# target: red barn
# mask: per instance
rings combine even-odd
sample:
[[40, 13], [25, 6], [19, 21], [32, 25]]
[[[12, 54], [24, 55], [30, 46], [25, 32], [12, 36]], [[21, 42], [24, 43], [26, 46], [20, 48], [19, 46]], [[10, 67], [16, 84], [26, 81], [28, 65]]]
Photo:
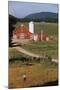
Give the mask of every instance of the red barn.
[[14, 30], [13, 35], [17, 35], [15, 36], [19, 39], [30, 39], [32, 34], [33, 33], [29, 32], [28, 28], [26, 28], [22, 23], [22, 25], [15, 29], [15, 32]]

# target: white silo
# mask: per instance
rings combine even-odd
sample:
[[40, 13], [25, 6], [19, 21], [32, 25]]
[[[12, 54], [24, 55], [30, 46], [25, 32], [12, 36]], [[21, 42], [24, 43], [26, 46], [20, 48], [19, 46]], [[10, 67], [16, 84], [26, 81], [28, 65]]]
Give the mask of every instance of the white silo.
[[32, 21], [30, 22], [29, 23], [29, 32], [34, 33], [34, 22]]

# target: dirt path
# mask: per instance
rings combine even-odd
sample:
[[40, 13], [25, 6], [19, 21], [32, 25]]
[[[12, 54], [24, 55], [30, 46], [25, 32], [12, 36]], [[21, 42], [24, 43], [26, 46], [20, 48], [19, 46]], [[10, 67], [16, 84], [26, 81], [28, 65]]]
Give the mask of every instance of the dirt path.
[[12, 47], [14, 48], [18, 51], [23, 53], [29, 56], [36, 57], [38, 57], [42, 58], [43, 56], [38, 55], [25, 50], [26, 49], [24, 49], [20, 47]]
[[[29, 56], [39, 58], [46, 58], [48, 57], [38, 55], [30, 52], [20, 47], [12, 47], [14, 48], [18, 51], [23, 53]], [[53, 59], [52, 57], [52, 62], [54, 62], [58, 64], [58, 60], [57, 59]]]

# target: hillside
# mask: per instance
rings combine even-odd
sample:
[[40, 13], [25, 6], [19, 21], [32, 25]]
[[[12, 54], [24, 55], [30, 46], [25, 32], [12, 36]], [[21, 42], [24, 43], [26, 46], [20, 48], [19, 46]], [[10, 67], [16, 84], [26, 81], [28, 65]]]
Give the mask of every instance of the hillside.
[[25, 17], [24, 19], [34, 20], [36, 21], [40, 21], [53, 22], [57, 22], [58, 20], [58, 14], [57, 13], [47, 12], [39, 12], [41, 13], [37, 13], [31, 14]]
[[42, 22], [40, 21], [51, 22], [58, 22], [58, 13], [46, 12], [39, 12], [41, 13], [36, 13], [30, 14], [23, 18], [18, 18], [14, 16], [10, 15], [9, 16], [9, 22], [12, 24], [18, 22], [16, 21], [24, 22], [28, 22], [34, 20], [32, 21]]

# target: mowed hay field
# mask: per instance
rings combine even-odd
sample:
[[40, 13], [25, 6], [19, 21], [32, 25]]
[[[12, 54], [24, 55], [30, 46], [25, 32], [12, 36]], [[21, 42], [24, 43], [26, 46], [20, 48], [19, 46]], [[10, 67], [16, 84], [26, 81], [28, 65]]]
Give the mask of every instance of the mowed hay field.
[[[45, 66], [44, 64], [40, 64], [39, 62], [39, 64], [35, 63], [35, 64], [31, 66], [21, 65], [21, 62], [20, 64], [18, 63], [14, 64], [12, 66], [12, 63], [9, 67], [9, 88], [18, 88], [22, 87], [20, 88], [25, 87], [38, 86], [39, 85], [40, 86], [46, 83], [52, 81], [50, 82], [55, 81], [58, 79], [57, 67], [53, 65], [49, 65], [53, 67]], [[23, 76], [23, 74], [26, 74], [27, 79], [25, 80], [27, 81], [24, 81]]]
[[58, 34], [58, 24], [56, 23], [47, 23], [41, 22], [43, 23], [35, 23], [35, 32], [40, 32], [42, 29], [44, 33], [45, 32], [47, 35], [52, 36], [50, 35], [54, 36], [57, 36]]
[[[11, 60], [11, 62], [9, 62], [9, 88], [16, 88], [25, 87], [38, 86], [38, 85], [40, 86], [46, 83], [51, 81], [55, 81], [58, 80], [58, 65], [54, 63], [45, 61], [37, 62], [35, 62], [34, 59], [32, 63], [32, 61], [30, 62], [27, 63], [31, 63], [33, 64], [31, 66], [26, 64], [27, 62], [22, 62], [20, 57], [25, 55], [19, 52], [15, 49], [13, 47], [9, 48], [9, 49], [9, 60]], [[29, 44], [23, 45], [21, 47], [27, 50], [36, 54], [43, 55], [47, 55], [52, 57], [53, 58], [58, 58], [58, 40], [55, 41], [55, 40], [51, 42], [37, 42], [31, 41]], [[50, 36], [51, 35], [57, 38], [58, 34], [58, 25], [55, 23], [34, 23], [36, 24], [35, 27], [35, 32], [40, 32], [43, 27], [44, 31], [45, 32]], [[23, 76], [25, 73], [27, 78], [25, 82], [23, 79]], [[25, 22], [24, 24], [28, 26], [27, 22], [26, 24]]]
[[[19, 58], [18, 56], [22, 56], [22, 53], [19, 52], [12, 48], [9, 49], [10, 53], [11, 53], [9, 59], [10, 57], [10, 61], [12, 58], [12, 60], [9, 64], [9, 77], [8, 75], [9, 79], [9, 88], [20, 88], [27, 87], [36, 86], [40, 86], [48, 82], [50, 82], [58, 80], [58, 65], [54, 63], [47, 61], [35, 62], [35, 60], [34, 60], [30, 62], [31, 61], [27, 62], [22, 62]], [[25, 73], [27, 78], [26, 81], [24, 81], [23, 76]], [[27, 64], [29, 63], [33, 64], [31, 65]]]

